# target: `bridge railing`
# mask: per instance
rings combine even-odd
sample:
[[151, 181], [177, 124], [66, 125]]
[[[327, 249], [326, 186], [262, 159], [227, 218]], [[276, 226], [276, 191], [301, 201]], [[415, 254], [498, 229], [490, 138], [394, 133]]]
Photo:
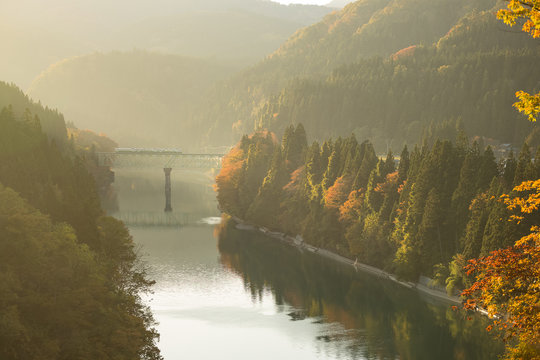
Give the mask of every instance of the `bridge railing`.
[[97, 152], [99, 166], [104, 166], [116, 168], [161, 168], [184, 169], [216, 169], [221, 168], [221, 161], [224, 155], [222, 154], [190, 154], [180, 153], [176, 151], [155, 151], [149, 150], [145, 151], [141, 150], [136, 152], [127, 152], [123, 151], [109, 152]]

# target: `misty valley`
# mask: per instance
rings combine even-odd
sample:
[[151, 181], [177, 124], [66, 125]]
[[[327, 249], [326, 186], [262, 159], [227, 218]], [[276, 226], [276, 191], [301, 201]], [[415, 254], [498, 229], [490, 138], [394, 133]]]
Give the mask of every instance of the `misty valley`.
[[318, 359], [322, 360], [415, 359], [540, 359], [540, 0], [294, 0], [147, 0], [121, 1], [7, 0], [0, 12], [0, 38], [4, 48], [0, 62], [0, 360], [114, 359], [118, 360], [233, 359]]

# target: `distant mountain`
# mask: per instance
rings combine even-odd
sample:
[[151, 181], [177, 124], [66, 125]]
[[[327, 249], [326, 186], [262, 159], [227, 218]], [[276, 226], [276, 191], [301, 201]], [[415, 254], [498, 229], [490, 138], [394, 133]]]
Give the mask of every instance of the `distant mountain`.
[[35, 77], [50, 65], [63, 59], [95, 52], [126, 51], [141, 49], [171, 53], [187, 56], [225, 58], [244, 64], [254, 63], [273, 51], [295, 31], [300, 28], [318, 21], [332, 9], [319, 6], [285, 6], [270, 1], [248, 0], [163, 0], [149, 1], [145, 0], [89, 1], [53, 0], [45, 2], [38, 0], [19, 0], [2, 3], [0, 15], [0, 41], [3, 45], [3, 54], [9, 55], [0, 57], [0, 78], [26, 88]]
[[280, 44], [299, 28], [303, 25], [293, 20], [272, 17], [261, 14], [239, 10], [225, 10], [218, 12], [201, 12], [150, 18], [127, 26], [117, 31], [108, 43], [108, 48], [131, 49], [136, 48], [175, 54], [182, 54], [199, 57], [229, 60], [239, 62], [244, 66], [260, 60], [269, 53], [278, 48]]
[[100, 53], [68, 59], [52, 66], [35, 80], [28, 91], [29, 95], [51, 106], [61, 109], [62, 113], [79, 128], [105, 133], [123, 146], [173, 146], [188, 149], [194, 142], [194, 133], [204, 132], [204, 127], [199, 129], [199, 124], [188, 123], [187, 114], [192, 105], [198, 101], [212, 83], [227, 76], [231, 72], [231, 68], [207, 61], [174, 55], [164, 55], [140, 51], [127, 52], [115, 52], [104, 54]]

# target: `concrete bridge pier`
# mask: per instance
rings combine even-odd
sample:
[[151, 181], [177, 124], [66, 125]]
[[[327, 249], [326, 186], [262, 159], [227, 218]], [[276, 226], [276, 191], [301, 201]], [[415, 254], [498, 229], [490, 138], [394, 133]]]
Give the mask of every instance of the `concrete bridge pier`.
[[171, 199], [171, 180], [170, 176], [172, 169], [173, 168], [164, 168], [165, 178], [165, 207], [164, 211], [167, 212], [172, 212]]

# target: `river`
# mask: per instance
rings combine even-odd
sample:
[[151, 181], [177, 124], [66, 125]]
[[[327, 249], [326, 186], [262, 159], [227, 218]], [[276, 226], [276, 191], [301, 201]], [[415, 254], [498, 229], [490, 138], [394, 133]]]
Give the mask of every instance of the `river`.
[[[173, 172], [173, 208], [176, 213], [190, 213], [196, 221], [182, 227], [144, 226], [130, 225], [130, 230], [148, 266], [150, 275], [156, 282], [153, 293], [145, 297], [159, 323], [157, 328], [161, 335], [159, 345], [165, 360], [186, 359], [423, 359], [496, 359], [502, 351], [502, 344], [485, 333], [486, 319], [475, 315], [469, 321], [466, 314], [452, 310], [450, 305], [375, 276], [355, 271], [353, 267], [340, 264], [308, 252], [303, 252], [257, 233], [237, 230], [231, 222], [212, 226], [219, 215], [210, 185], [201, 178], [195, 182], [192, 175], [181, 176]], [[123, 171], [116, 174], [116, 184], [119, 194], [120, 213], [139, 210], [163, 212], [163, 180], [160, 174], [140, 174]]]

